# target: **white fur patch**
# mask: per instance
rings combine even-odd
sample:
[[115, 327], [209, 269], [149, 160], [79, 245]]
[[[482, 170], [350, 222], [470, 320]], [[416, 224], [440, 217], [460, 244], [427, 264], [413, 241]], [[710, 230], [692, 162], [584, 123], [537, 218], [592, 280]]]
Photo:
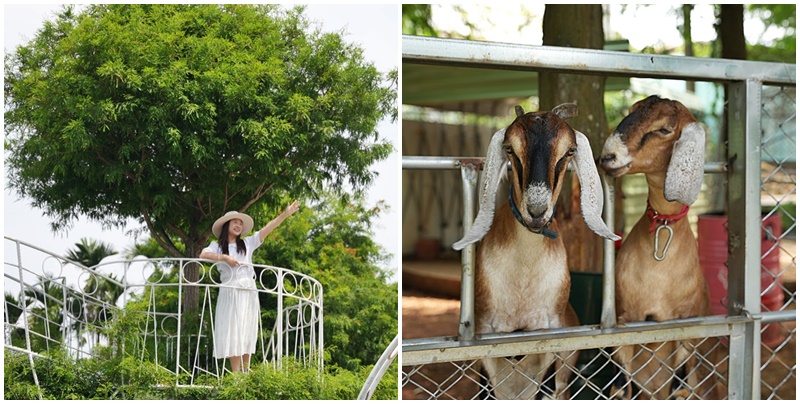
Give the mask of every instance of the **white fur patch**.
[[545, 208], [542, 217], [549, 218], [552, 213], [552, 192], [543, 182], [529, 186], [526, 190], [522, 206], [519, 207], [522, 215], [526, 220], [533, 219], [529, 211], [532, 210], [539, 212], [543, 206]]
[[609, 136], [605, 142], [601, 156], [615, 155], [615, 159], [609, 164], [610, 168], [616, 168], [624, 166], [631, 163], [632, 159], [629, 154], [627, 146], [622, 141], [620, 132], [614, 132]]
[[477, 325], [476, 332], [481, 333], [510, 332], [520, 329], [531, 330], [561, 326], [557, 309], [557, 301], [552, 296], [565, 285], [567, 273], [566, 264], [566, 255], [564, 249], [551, 249], [546, 247], [541, 236], [533, 234], [517, 225], [514, 242], [497, 249], [486, 249], [482, 251], [482, 260], [481, 264], [487, 289], [491, 290], [489, 306], [493, 308], [493, 317], [486, 322]]

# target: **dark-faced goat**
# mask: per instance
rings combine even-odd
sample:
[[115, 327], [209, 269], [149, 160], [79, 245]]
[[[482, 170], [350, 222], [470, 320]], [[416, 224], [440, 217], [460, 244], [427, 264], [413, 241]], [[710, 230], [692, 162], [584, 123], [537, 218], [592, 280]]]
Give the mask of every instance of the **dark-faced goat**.
[[[616, 311], [618, 324], [646, 321], [661, 321], [711, 315], [708, 290], [699, 264], [697, 241], [686, 217], [689, 207], [697, 198], [702, 187], [705, 143], [705, 131], [685, 106], [676, 101], [651, 96], [634, 104], [627, 115], [607, 139], [600, 160], [600, 165], [610, 175], [616, 177], [636, 173], [644, 173], [648, 187], [648, 204], [645, 212], [625, 239], [616, 257], [615, 269]], [[717, 381], [717, 373], [725, 372], [717, 358], [722, 348], [714, 349], [712, 339], [700, 343], [693, 341], [680, 341], [621, 347], [615, 356], [618, 362], [624, 365], [642, 394], [638, 397], [662, 399], [690, 396], [708, 399], [720, 399], [726, 395]], [[619, 393], [629, 398], [633, 392], [629, 383]], [[685, 380], [679, 380], [676, 374], [686, 374]]]
[[[564, 120], [577, 115], [577, 105], [564, 103], [551, 111], [526, 113], [518, 106], [516, 119], [507, 127], [494, 134], [488, 148], [484, 170], [485, 175], [479, 210], [473, 226], [453, 247], [458, 250], [480, 240], [476, 253], [475, 293], [475, 325], [477, 334], [499, 333], [578, 326], [578, 318], [569, 303], [570, 281], [565, 248], [554, 219], [556, 202], [562, 186], [567, 167], [571, 162], [581, 185], [581, 208], [586, 224], [596, 233], [609, 239], [619, 239], [605, 225], [601, 218], [603, 198], [601, 185], [587, 137], [569, 126]], [[498, 399], [527, 399], [545, 396], [556, 398], [568, 398], [567, 384], [570, 373], [564, 362], [573, 367], [578, 354], [564, 351], [558, 358], [553, 353], [519, 356], [512, 358], [486, 358], [481, 361], [493, 395]]]

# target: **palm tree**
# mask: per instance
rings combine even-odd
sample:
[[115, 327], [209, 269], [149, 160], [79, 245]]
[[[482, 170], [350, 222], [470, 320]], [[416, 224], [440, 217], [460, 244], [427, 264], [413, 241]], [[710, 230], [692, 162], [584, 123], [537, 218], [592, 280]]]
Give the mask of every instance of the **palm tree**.
[[76, 249], [67, 251], [67, 258], [84, 266], [90, 268], [96, 266], [103, 258], [117, 253], [110, 244], [84, 238], [81, 238], [80, 242], [75, 244]]
[[[98, 321], [107, 321], [111, 312], [105, 308], [109, 306], [115, 306], [118, 298], [124, 291], [124, 287], [115, 282], [116, 278], [110, 275], [108, 279], [96, 273], [89, 277], [82, 291], [87, 296], [80, 296], [79, 293], [71, 294], [72, 308], [79, 311], [76, 316], [78, 320], [72, 326], [79, 334], [83, 324]], [[67, 250], [67, 258], [87, 268], [92, 268], [98, 265], [104, 258], [117, 253], [109, 244], [91, 239], [81, 238], [80, 242], [75, 244], [75, 249]], [[99, 333], [95, 332], [95, 339], [99, 342]], [[85, 342], [81, 337], [80, 344]], [[89, 297], [88, 302], [84, 297]]]
[[65, 290], [62, 284], [46, 276], [40, 276], [37, 286], [25, 288], [23, 293], [25, 297], [29, 311], [28, 326], [30, 330], [44, 336], [31, 335], [31, 348], [36, 352], [49, 351], [51, 342], [59, 344], [63, 341], [62, 330], [64, 319], [63, 304], [66, 304], [64, 294]]

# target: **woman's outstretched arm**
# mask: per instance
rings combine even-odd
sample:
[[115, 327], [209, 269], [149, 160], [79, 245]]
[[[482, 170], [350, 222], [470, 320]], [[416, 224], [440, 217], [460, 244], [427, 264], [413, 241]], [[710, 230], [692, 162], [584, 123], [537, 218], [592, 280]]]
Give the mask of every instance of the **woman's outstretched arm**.
[[231, 266], [238, 266], [238, 261], [234, 258], [228, 255], [218, 253], [214, 253], [209, 251], [202, 251], [198, 258], [211, 260], [216, 261], [224, 261]]
[[265, 225], [264, 227], [259, 230], [259, 236], [262, 243], [266, 237], [269, 233], [280, 225], [285, 219], [293, 214], [298, 211], [299, 207], [299, 202], [296, 200], [287, 207], [285, 211]]

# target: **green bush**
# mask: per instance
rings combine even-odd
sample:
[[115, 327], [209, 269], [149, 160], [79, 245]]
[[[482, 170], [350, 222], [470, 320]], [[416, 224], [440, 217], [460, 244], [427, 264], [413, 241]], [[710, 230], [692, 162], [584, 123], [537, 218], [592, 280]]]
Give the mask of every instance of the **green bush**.
[[[228, 374], [218, 381], [214, 378], [199, 381], [214, 387], [177, 388], [175, 376], [156, 364], [127, 357], [116, 359], [71, 359], [63, 352], [54, 352], [52, 357], [35, 359], [35, 364], [43, 399], [125, 399], [148, 400], [166, 399], [277, 400], [356, 400], [371, 370], [371, 366], [352, 371], [334, 366], [321, 374], [315, 369], [306, 367], [291, 357], [284, 358], [282, 369], [278, 370], [271, 364], [253, 364], [250, 373]], [[27, 356], [6, 350], [4, 365], [4, 399], [39, 399], [38, 391]], [[399, 367], [395, 361], [389, 369], [373, 395], [373, 399], [398, 400], [397, 372]]]

